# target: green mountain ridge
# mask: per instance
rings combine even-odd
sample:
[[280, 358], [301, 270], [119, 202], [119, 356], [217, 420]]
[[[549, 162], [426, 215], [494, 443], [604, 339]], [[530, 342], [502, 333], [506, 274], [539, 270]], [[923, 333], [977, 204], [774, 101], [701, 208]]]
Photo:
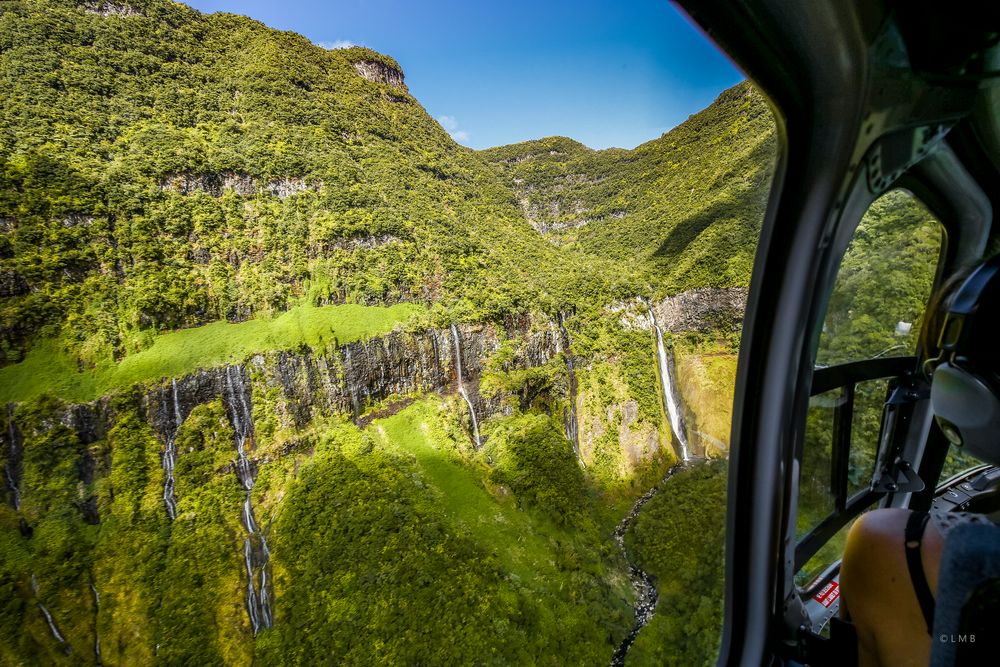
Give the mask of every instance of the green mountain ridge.
[[2, 348], [8, 362], [22, 357], [34, 336], [59, 336], [80, 350], [86, 364], [135, 351], [137, 333], [276, 313], [296, 303], [390, 303], [409, 299], [446, 304], [467, 320], [574, 300], [574, 293], [601, 293], [622, 280], [611, 266], [578, 262], [529, 233], [508, 192], [472, 152], [457, 145], [404, 89], [364, 79], [352, 64], [384, 57], [359, 49], [326, 51], [293, 34], [276, 32], [244, 17], [222, 14], [204, 15], [170, 2], [133, 3], [143, 15], [106, 17], [79, 12], [72, 2], [8, 2], [2, 17], [6, 100], [0, 119], [0, 156], [5, 166], [0, 211], [6, 229], [0, 262], [3, 277]]
[[748, 286], [752, 261], [775, 157], [774, 123], [763, 97], [746, 82], [721, 93], [713, 104], [667, 133], [632, 150], [614, 149], [595, 151], [569, 139], [553, 137], [483, 151], [484, 156], [517, 194], [524, 214], [555, 243], [594, 257], [609, 257], [620, 262], [641, 262], [647, 280], [672, 294], [695, 287]]

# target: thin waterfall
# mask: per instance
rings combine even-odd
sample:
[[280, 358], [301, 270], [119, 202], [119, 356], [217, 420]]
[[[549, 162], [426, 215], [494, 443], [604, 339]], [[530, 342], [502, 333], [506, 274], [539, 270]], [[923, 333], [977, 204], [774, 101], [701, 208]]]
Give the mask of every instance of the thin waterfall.
[[39, 592], [39, 587], [35, 575], [31, 573], [31, 586], [36, 598], [37, 604], [39, 608], [46, 620], [53, 637], [61, 644], [66, 644], [66, 641], [59, 631], [50, 612], [41, 602], [38, 598]]
[[167, 440], [162, 462], [165, 477], [163, 497], [170, 520], [176, 519], [176, 503], [174, 471], [177, 457], [176, 439], [183, 421], [179, 403], [176, 379], [172, 379], [172, 398], [174, 417], [174, 428]]
[[566, 435], [572, 444], [573, 450], [581, 467], [587, 468], [581, 456], [579, 445], [579, 433], [577, 409], [578, 382], [575, 371], [575, 359], [570, 350], [571, 342], [568, 331], [565, 326], [564, 314], [559, 312], [558, 319], [560, 334], [561, 351], [564, 355], [567, 368], [569, 387], [568, 405], [564, 410], [564, 423]]
[[476, 445], [476, 449], [480, 449], [482, 446], [478, 422], [474, 408], [469, 396], [464, 387], [463, 378], [463, 372], [461, 359], [462, 355], [460, 339], [456, 325], [453, 323], [451, 327], [455, 348], [458, 383], [458, 391], [467, 404], [470, 412]]
[[8, 429], [8, 453], [6, 463], [4, 469], [6, 482], [12, 496], [15, 510], [19, 510], [21, 502], [21, 494], [17, 477], [17, 468], [21, 458], [20, 443], [17, 430], [14, 421], [14, 405], [9, 403], [7, 407]]
[[255, 482], [255, 469], [247, 454], [247, 447], [253, 447], [254, 431], [248, 391], [240, 367], [228, 366], [226, 370], [225, 398], [235, 433], [238, 458], [235, 464], [236, 474], [246, 494], [241, 510], [241, 521], [247, 533], [244, 542], [244, 562], [247, 574], [247, 607], [253, 634], [257, 634], [261, 628], [271, 628], [273, 624], [267, 570], [270, 554], [266, 539], [255, 519], [250, 495]]
[[96, 662], [98, 665], [102, 664], [102, 660], [100, 639], [98, 631], [98, 622], [100, 606], [100, 595], [98, 590], [95, 585], [91, 582], [90, 587], [93, 595], [95, 608], [95, 647], [94, 645]]
[[352, 379], [353, 369], [353, 364], [351, 356], [351, 347], [349, 345], [344, 348], [344, 375], [346, 388], [350, 397], [354, 417], [357, 418], [361, 412], [360, 402], [356, 391], [356, 387]]
[[657, 346], [657, 352], [663, 397], [671, 428], [681, 448], [681, 457], [684, 462], [689, 461], [688, 444], [682, 416], [680, 403], [675, 393], [671, 376], [668, 356], [664, 344], [662, 331], [656, 319], [654, 308], [650, 307], [648, 312], [651, 324], [655, 331]]

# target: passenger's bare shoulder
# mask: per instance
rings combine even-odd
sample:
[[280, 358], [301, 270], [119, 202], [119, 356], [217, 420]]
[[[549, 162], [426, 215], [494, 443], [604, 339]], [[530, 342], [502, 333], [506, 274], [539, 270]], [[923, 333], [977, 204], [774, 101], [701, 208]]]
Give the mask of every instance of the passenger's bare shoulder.
[[850, 560], [858, 557], [866, 566], [872, 564], [870, 559], [878, 556], [878, 561], [895, 560], [894, 556], [903, 542], [906, 523], [910, 514], [908, 510], [890, 508], [871, 511], [863, 515], [855, 522], [850, 531], [844, 558]]
[[883, 605], [893, 597], [889, 592], [899, 586], [899, 581], [905, 570], [905, 557], [903, 547], [905, 526], [909, 515], [909, 511], [897, 509], [881, 509], [866, 513], [855, 522], [849, 533], [841, 568], [841, 581], [849, 612], [856, 617], [864, 608], [872, 613], [881, 613]]

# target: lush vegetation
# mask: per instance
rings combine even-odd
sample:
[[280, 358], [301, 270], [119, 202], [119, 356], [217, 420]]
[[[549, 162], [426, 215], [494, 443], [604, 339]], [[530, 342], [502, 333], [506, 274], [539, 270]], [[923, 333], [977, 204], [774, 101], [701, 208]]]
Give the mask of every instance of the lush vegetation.
[[[416, 405], [360, 433], [348, 425], [325, 431], [310, 462], [301, 469], [283, 502], [275, 523], [275, 557], [281, 560], [278, 601], [283, 615], [261, 649], [264, 663], [313, 664], [316, 655], [336, 655], [348, 662], [533, 664], [598, 663], [605, 661], [610, 640], [622, 637], [627, 627], [623, 582], [612, 577], [606, 565], [613, 553], [602, 554], [594, 526], [567, 531], [552, 526], [546, 506], [523, 512], [517, 505], [533, 498], [493, 485], [485, 462], [469, 457], [466, 441], [440, 403]], [[522, 448], [545, 453], [545, 428], [520, 440]], [[533, 486], [552, 483], [529, 469], [527, 478], [541, 477]]]
[[726, 462], [714, 461], [681, 471], [662, 483], [658, 493], [646, 505], [626, 538], [626, 544], [636, 556], [640, 566], [654, 577], [659, 594], [656, 614], [639, 635], [629, 654], [629, 665], [715, 665], [721, 633], [724, 573], [725, 516], [726, 490]]
[[324, 51], [296, 34], [277, 32], [244, 17], [221, 14], [206, 16], [175, 3], [157, 0], [130, 3], [137, 15], [106, 17], [80, 11], [72, 0], [6, 2], [0, 25], [5, 104], [0, 111], [0, 214], [4, 230], [0, 259], [5, 294], [0, 319], [0, 344], [5, 360], [19, 360], [37, 337], [60, 338], [88, 364], [120, 358], [142, 344], [140, 332], [275, 314], [294, 304], [440, 302], [456, 310], [462, 319], [487, 318], [533, 306], [552, 309], [559, 304], [626, 290], [627, 281], [609, 262], [584, 261], [557, 250], [529, 230], [505, 187], [474, 153], [455, 144], [404, 89], [363, 79], [352, 62], [376, 57], [361, 49]]
[[572, 140], [556, 137], [493, 149], [483, 153], [498, 172], [511, 184], [528, 219], [555, 242], [594, 257], [612, 257], [635, 266], [641, 280], [656, 292], [676, 292], [690, 287], [747, 285], [767, 196], [775, 152], [773, 121], [763, 97], [748, 84], [741, 84], [721, 94], [714, 104], [668, 133], [633, 150], [593, 151]]
[[[19, 488], [0, 509], [0, 663], [36, 665], [94, 663], [98, 639], [104, 664], [311, 664], [318, 661], [447, 664], [604, 664], [634, 622], [625, 562], [609, 535], [635, 498], [659, 481], [674, 459], [660, 393], [655, 346], [640, 297], [657, 298], [696, 286], [746, 286], [773, 158], [773, 123], [759, 94], [742, 84], [665, 136], [633, 150], [593, 151], [560, 137], [477, 153], [457, 146], [401, 84], [398, 62], [367, 49], [324, 50], [297, 36], [227, 13], [206, 16], [168, 0], [10, 0], [0, 10], [0, 398], [3, 430], [0, 464]], [[279, 355], [326, 356], [334, 373], [347, 367], [337, 347], [399, 329], [420, 332], [456, 322], [484, 324], [502, 339], [482, 360], [482, 377], [465, 379], [493, 415], [480, 424], [486, 446], [476, 452], [464, 427], [468, 406], [456, 395], [359, 397], [357, 421], [317, 408], [302, 420], [289, 417], [291, 380], [271, 369]], [[629, 537], [629, 546], [664, 585], [661, 611], [635, 647], [637, 661], [662, 660], [655, 643], [676, 637], [682, 614], [694, 613], [695, 639], [676, 645], [683, 656], [706, 656], [717, 612], [709, 579], [717, 553], [718, 486], [711, 465], [671, 480]], [[275, 625], [253, 636], [247, 615], [242, 488], [236, 475], [235, 399], [216, 389], [184, 406], [180, 429], [166, 429], [156, 410], [173, 419], [170, 382], [266, 353], [266, 364], [248, 369], [253, 420], [254, 513], [270, 545]], [[736, 341], [731, 331], [669, 337], [697, 428], [725, 439]], [[562, 321], [567, 339], [541, 363], [526, 363], [530, 336]], [[166, 517], [163, 454], [168, 441], [176, 447], [176, 519]], [[656, 537], [666, 524], [700, 535], [692, 544]], [[572, 401], [579, 423], [579, 456], [565, 433]], [[380, 83], [361, 76], [355, 64], [393, 74]], [[714, 500], [693, 511], [688, 493], [707, 493]], [[679, 557], [694, 577], [669, 579]], [[523, 336], [507, 323], [531, 320]]]

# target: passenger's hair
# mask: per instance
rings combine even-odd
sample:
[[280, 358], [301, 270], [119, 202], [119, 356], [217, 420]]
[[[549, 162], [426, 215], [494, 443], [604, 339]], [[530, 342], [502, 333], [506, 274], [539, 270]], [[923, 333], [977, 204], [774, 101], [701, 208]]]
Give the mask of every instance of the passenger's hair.
[[[954, 350], [952, 361], [978, 374], [986, 381], [991, 384], [1000, 397], [1000, 319], [1000, 274], [995, 272], [1000, 265], [1000, 255], [995, 255], [971, 267], [958, 271], [946, 280], [929, 306], [927, 324], [921, 332], [928, 338], [924, 341], [925, 360], [940, 356], [939, 343], [949, 311], [956, 306], [955, 299], [961, 292], [964, 301], [974, 296], [975, 307], [964, 320], [961, 345]], [[963, 288], [975, 273], [977, 281], [971, 285], [971, 292]], [[985, 271], [994, 271], [984, 276], [978, 275]]]
[[937, 290], [932, 294], [925, 309], [924, 322], [921, 328], [918, 347], [924, 366], [925, 373], [929, 376], [933, 369], [934, 362], [938, 361], [940, 354], [939, 342], [941, 331], [948, 314], [953, 298], [961, 286], [973, 271], [976, 265], [960, 268], [944, 280]]

